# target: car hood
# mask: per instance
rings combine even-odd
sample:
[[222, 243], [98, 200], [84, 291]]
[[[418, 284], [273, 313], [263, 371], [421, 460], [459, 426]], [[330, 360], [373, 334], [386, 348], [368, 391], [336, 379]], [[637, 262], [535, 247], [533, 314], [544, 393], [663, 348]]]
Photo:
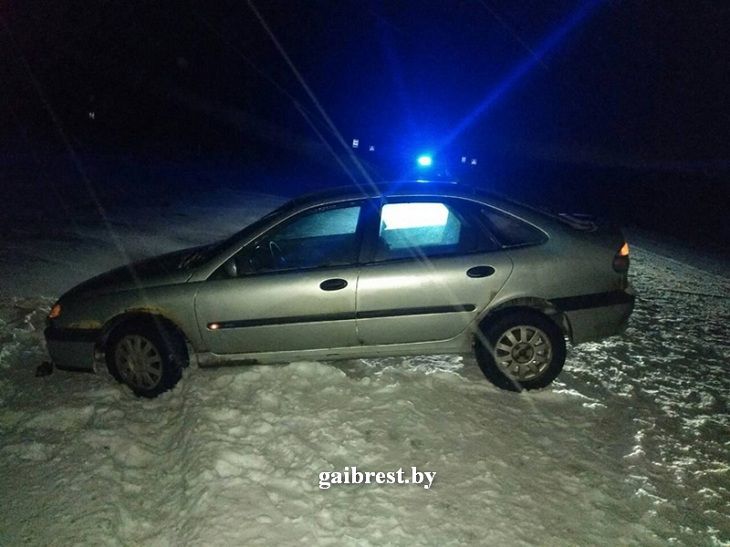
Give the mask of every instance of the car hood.
[[185, 267], [186, 258], [203, 248], [196, 247], [181, 250], [128, 264], [98, 275], [78, 285], [63, 295], [62, 299], [73, 297], [85, 297], [128, 290], [148, 288], [161, 285], [181, 283], [187, 281], [192, 273], [191, 269]]

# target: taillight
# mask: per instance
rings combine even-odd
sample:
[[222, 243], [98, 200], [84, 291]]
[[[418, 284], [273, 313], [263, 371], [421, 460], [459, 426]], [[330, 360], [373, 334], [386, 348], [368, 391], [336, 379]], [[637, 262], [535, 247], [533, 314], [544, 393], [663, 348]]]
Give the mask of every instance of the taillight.
[[51, 309], [48, 315], [48, 319], [54, 319], [58, 318], [61, 314], [62, 309], [60, 303], [56, 303]]
[[629, 246], [627, 242], [624, 242], [614, 257], [613, 262], [613, 268], [616, 272], [621, 273], [625, 273], [628, 271], [630, 262], [629, 256], [630, 252]]

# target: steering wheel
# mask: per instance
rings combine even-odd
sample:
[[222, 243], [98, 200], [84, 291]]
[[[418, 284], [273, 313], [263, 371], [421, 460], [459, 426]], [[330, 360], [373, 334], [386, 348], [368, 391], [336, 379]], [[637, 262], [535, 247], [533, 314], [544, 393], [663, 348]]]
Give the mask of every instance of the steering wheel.
[[280, 265], [286, 264], [286, 260], [280, 247], [275, 241], [271, 240], [268, 243], [269, 249], [272, 259], [275, 264]]

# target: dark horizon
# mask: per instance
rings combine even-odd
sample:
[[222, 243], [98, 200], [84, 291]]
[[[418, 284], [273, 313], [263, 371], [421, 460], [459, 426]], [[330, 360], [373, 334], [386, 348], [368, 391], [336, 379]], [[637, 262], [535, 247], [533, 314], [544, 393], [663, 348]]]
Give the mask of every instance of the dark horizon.
[[[617, 220], [678, 228], [667, 216], [685, 215], [700, 238], [716, 233], [721, 241], [730, 241], [723, 214], [730, 201], [730, 106], [727, 94], [730, 71], [724, 44], [730, 13], [719, 1], [698, 3], [570, 1], [512, 3], [476, 0], [397, 4], [311, 1], [296, 6], [282, 0], [255, 6], [345, 141], [357, 138], [377, 151], [366, 159], [391, 166], [406, 163], [420, 150], [435, 150], [452, 160], [463, 155], [480, 158], [475, 183], [513, 192], [515, 197], [563, 200], [566, 206], [605, 210]], [[57, 2], [10, 2], [2, 14], [0, 76], [4, 82], [0, 151], [8, 165], [66, 154], [69, 146], [93, 165], [106, 155], [211, 166], [245, 167], [276, 173], [327, 173], [324, 179], [346, 180], [338, 161], [352, 167], [345, 150], [247, 3], [230, 2], [212, 7], [193, 1], [134, 5], [112, 2], [82, 3], [64, 0]], [[11, 168], [3, 176], [6, 190], [17, 183]], [[380, 170], [392, 178], [408, 169]]]

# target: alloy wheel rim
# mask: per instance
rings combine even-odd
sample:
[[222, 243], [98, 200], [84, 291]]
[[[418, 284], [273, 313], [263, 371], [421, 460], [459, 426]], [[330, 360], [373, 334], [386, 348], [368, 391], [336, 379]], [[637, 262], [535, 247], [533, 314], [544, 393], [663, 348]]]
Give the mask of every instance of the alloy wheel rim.
[[540, 377], [546, 372], [552, 360], [552, 345], [549, 338], [545, 332], [538, 328], [530, 325], [519, 325], [508, 328], [499, 338], [495, 346], [495, 359], [499, 367], [510, 377], [519, 381], [529, 381]]
[[157, 349], [153, 343], [142, 335], [125, 335], [117, 345], [115, 359], [117, 370], [125, 382], [134, 387], [149, 390], [157, 386], [162, 378], [162, 359]]

